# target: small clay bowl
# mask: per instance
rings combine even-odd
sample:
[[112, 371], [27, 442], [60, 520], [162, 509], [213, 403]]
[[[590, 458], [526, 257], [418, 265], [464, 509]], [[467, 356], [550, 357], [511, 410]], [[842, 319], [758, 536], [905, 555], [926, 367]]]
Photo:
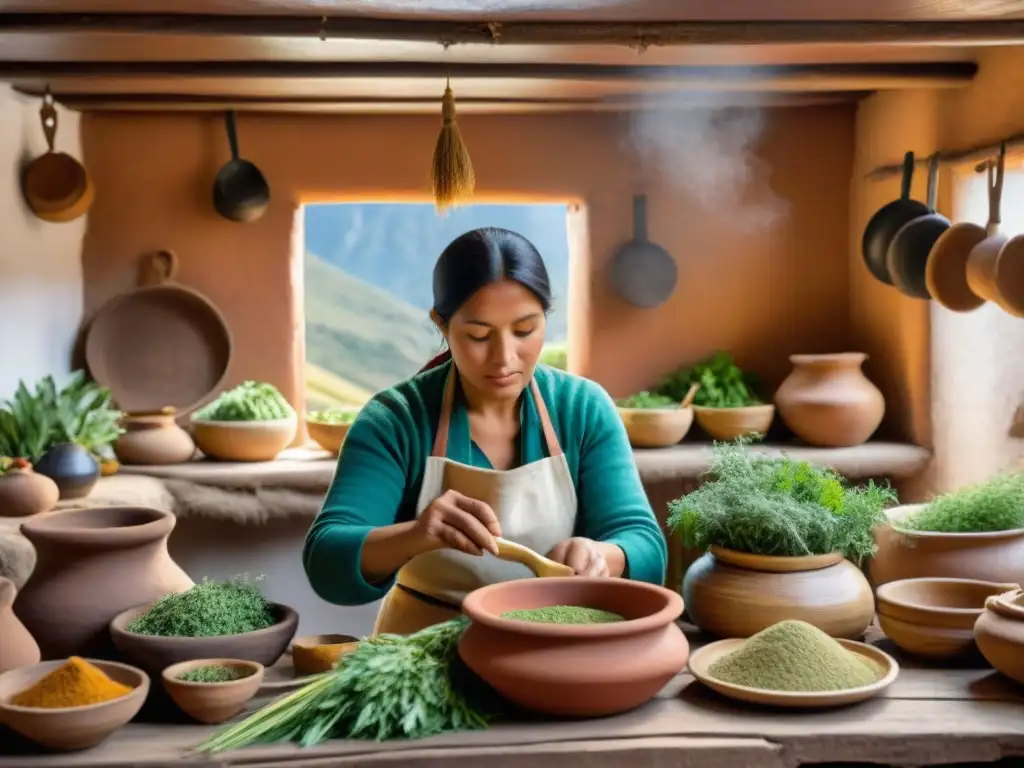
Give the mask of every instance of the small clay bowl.
[[128, 632], [126, 628], [130, 622], [150, 608], [152, 604], [137, 606], [120, 613], [110, 622], [109, 629], [111, 637], [119, 653], [125, 660], [135, 664], [155, 676], [171, 665], [196, 659], [227, 658], [256, 662], [266, 667], [273, 665], [282, 655], [296, 633], [298, 622], [298, 613], [286, 606], [272, 602], [272, 608], [279, 621], [268, 628], [246, 633], [220, 636], [198, 637], [163, 637]]
[[624, 424], [631, 446], [638, 448], [663, 448], [673, 446], [681, 442], [689, 431], [693, 422], [694, 416], [692, 407], [658, 408], [631, 408], [619, 407], [618, 412]]
[[734, 408], [718, 408], [693, 406], [698, 425], [713, 439], [721, 441], [730, 441], [747, 434], [766, 434], [771, 426], [775, 416], [775, 407], [772, 403]]
[[310, 438], [317, 443], [320, 447], [336, 456], [340, 453], [341, 447], [352, 423], [340, 424], [329, 424], [306, 421], [306, 428]]
[[[181, 710], [199, 722], [212, 725], [225, 722], [241, 712], [258, 691], [264, 677], [264, 666], [255, 662], [236, 659], [200, 659], [175, 664], [164, 669], [161, 675], [164, 687], [170, 697]], [[247, 672], [247, 676], [235, 680], [222, 682], [197, 682], [181, 680], [180, 676], [197, 669], [210, 666], [223, 666]]]
[[38, 745], [51, 750], [67, 751], [88, 749], [101, 743], [114, 732], [134, 718], [144, 704], [150, 688], [150, 678], [141, 670], [123, 663], [85, 659], [113, 680], [133, 688], [131, 692], [117, 699], [85, 706], [56, 709], [21, 707], [9, 703], [13, 697], [65, 663], [63, 659], [21, 667], [0, 675], [0, 722]]
[[879, 624], [884, 633], [902, 650], [919, 657], [935, 660], [951, 659], [971, 652], [975, 646], [974, 627], [977, 620], [984, 613], [986, 601], [989, 597], [1017, 589], [1018, 585], [957, 578], [914, 578], [889, 582], [878, 587], [876, 591], [876, 602]]
[[337, 634], [323, 634], [297, 638], [293, 641], [291, 652], [294, 669], [297, 676], [304, 676], [321, 673], [333, 669], [341, 656], [354, 650], [358, 647], [359, 639], [352, 636]]

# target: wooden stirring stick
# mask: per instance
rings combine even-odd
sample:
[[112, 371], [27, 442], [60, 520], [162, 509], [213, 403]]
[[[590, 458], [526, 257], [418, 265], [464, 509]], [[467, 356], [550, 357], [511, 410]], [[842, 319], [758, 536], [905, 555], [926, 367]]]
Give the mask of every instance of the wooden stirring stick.
[[684, 409], [690, 407], [696, 394], [700, 387], [700, 383], [694, 383], [690, 388], [687, 394], [682, 401], [680, 407]]
[[500, 537], [496, 539], [498, 547], [498, 558], [505, 560], [520, 563], [528, 567], [539, 577], [551, 577], [572, 576], [575, 572], [571, 567], [553, 561], [524, 546]]

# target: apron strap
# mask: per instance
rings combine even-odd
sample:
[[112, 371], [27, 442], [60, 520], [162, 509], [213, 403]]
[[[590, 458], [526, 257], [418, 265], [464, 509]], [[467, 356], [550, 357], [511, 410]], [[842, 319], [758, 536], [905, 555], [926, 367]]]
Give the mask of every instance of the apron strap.
[[[445, 458], [447, 454], [448, 437], [454, 400], [456, 378], [454, 362], [449, 371], [445, 386], [437, 430], [431, 456], [438, 458]], [[562, 455], [563, 452], [552, 424], [548, 410], [537, 385], [535, 379], [531, 379], [530, 388], [542, 427], [548, 451], [550, 457]]]

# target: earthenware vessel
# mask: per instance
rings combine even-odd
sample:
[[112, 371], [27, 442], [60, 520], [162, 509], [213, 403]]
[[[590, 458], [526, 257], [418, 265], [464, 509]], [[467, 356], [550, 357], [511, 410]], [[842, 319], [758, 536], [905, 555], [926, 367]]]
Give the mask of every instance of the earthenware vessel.
[[296, 675], [303, 676], [324, 672], [334, 668], [340, 658], [345, 654], [354, 651], [359, 645], [359, 639], [352, 636], [337, 634], [324, 634], [297, 638], [293, 642], [291, 648], [291, 655]]
[[975, 647], [974, 628], [977, 620], [984, 613], [987, 598], [1020, 588], [1017, 584], [996, 583], [965, 579], [939, 578], [917, 578], [889, 582], [879, 587], [876, 592], [878, 621], [883, 632], [901, 649], [916, 656], [933, 660], [946, 660], [970, 653]]
[[186, 591], [195, 584], [171, 558], [167, 549], [167, 540], [175, 525], [175, 517], [171, 512], [139, 507], [94, 507], [57, 512], [28, 520], [20, 526], [22, 533], [35, 547], [38, 559], [33, 573], [15, 601], [15, 612], [39, 644], [44, 659], [56, 659], [76, 655], [106, 656], [113, 652], [108, 631], [110, 620], [129, 607], [156, 600], [170, 592]]
[[85, 448], [76, 444], [67, 443], [53, 447], [36, 462], [34, 468], [37, 473], [50, 477], [56, 484], [59, 490], [59, 497], [62, 501], [83, 498], [90, 493], [100, 476], [100, 465], [96, 458]]
[[638, 448], [663, 448], [678, 444], [689, 431], [694, 419], [693, 407], [655, 408], [631, 408], [619, 407], [618, 412], [624, 424], [631, 446]]
[[986, 609], [977, 620], [974, 629], [975, 640], [979, 650], [987, 661], [1002, 674], [1019, 683], [1024, 684], [1024, 591], [1018, 589], [1006, 594], [988, 598], [985, 605]]
[[[489, 585], [470, 593], [463, 602], [463, 611], [472, 621], [459, 642], [459, 654], [468, 667], [505, 698], [530, 711], [559, 716], [586, 717], [603, 716], [631, 710], [651, 699], [685, 667], [689, 652], [688, 642], [676, 622], [684, 609], [680, 595], [662, 587], [623, 579], [572, 577], [553, 577], [517, 580]], [[626, 621], [588, 625], [543, 624], [502, 618], [502, 614], [512, 610], [542, 608], [557, 605], [584, 606], [613, 612], [625, 617]]]
[[297, 416], [292, 415], [287, 418], [273, 421], [215, 421], [192, 419], [193, 436], [197, 446], [206, 457], [226, 461], [248, 462], [271, 461], [295, 439], [298, 426]]
[[867, 441], [880, 425], [885, 411], [885, 402], [882, 393], [863, 373], [862, 366], [868, 355], [861, 353], [841, 353], [814, 355], [790, 355], [794, 368], [773, 397], [780, 416], [786, 425], [797, 437], [811, 445], [825, 447], [843, 447], [859, 445]]
[[857, 639], [874, 619], [874, 602], [870, 585], [861, 570], [838, 553], [800, 557], [784, 557], [755, 555], [717, 547], [713, 547], [687, 569], [683, 582], [683, 595], [690, 620], [703, 630], [723, 638], [746, 638], [782, 620], [802, 620], [837, 638]]
[[13, 612], [13, 605], [17, 591], [13, 583], [8, 579], [0, 577], [0, 674], [19, 667], [37, 664], [41, 658], [40, 649], [32, 636]]
[[48, 511], [56, 504], [59, 497], [59, 490], [55, 482], [45, 475], [35, 472], [30, 464], [23, 460], [15, 460], [22, 462], [10, 468], [0, 476], [0, 517], [26, 517]]
[[183, 463], [192, 459], [195, 454], [196, 446], [191, 436], [175, 422], [175, 408], [166, 408], [156, 413], [144, 413], [126, 414], [121, 421], [125, 431], [113, 445], [113, 449], [121, 463], [140, 465], [166, 465]]
[[698, 406], [693, 407], [697, 423], [713, 440], [730, 441], [747, 434], [766, 434], [771, 426], [775, 415], [775, 406], [770, 404], [733, 408], [713, 408]]
[[306, 428], [310, 438], [325, 450], [336, 456], [339, 454], [347, 433], [352, 425], [348, 423], [344, 424], [330, 424], [307, 421]]
[[88, 662], [97, 667], [111, 679], [133, 689], [130, 693], [115, 699], [86, 706], [56, 709], [21, 707], [10, 704], [10, 699], [65, 663], [64, 659], [47, 661], [13, 670], [0, 675], [0, 721], [17, 733], [47, 749], [62, 751], [84, 750], [96, 746], [135, 717], [143, 706], [150, 688], [150, 679], [145, 673], [126, 664], [87, 658]]
[[[163, 685], [169, 696], [181, 710], [194, 719], [205, 724], [220, 724], [239, 714], [258, 691], [264, 676], [264, 666], [248, 660], [208, 658], [187, 661], [172, 665], [163, 670], [161, 674]], [[200, 668], [209, 666], [222, 666], [237, 669], [247, 676], [235, 680], [220, 682], [196, 682], [181, 680], [181, 676]]]
[[876, 527], [873, 531], [878, 550], [868, 563], [869, 578], [875, 587], [896, 580], [925, 577], [943, 577], [1007, 583], [1024, 583], [1024, 529], [978, 533], [944, 533], [910, 530], [900, 527], [901, 521], [923, 508], [923, 504], [897, 506], [886, 511], [888, 523]]

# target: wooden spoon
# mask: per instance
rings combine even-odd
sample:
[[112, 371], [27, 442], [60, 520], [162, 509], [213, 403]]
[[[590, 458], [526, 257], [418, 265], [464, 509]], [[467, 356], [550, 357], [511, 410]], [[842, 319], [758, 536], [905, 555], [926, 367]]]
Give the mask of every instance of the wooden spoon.
[[572, 576], [575, 572], [571, 567], [553, 561], [520, 544], [498, 537], [496, 541], [498, 546], [498, 555], [499, 559], [520, 563], [528, 567], [539, 577], [555, 577]]
[[680, 408], [685, 409], [691, 407], [691, 406], [696, 394], [700, 387], [700, 383], [694, 383], [690, 388], [687, 394], [681, 402]]

